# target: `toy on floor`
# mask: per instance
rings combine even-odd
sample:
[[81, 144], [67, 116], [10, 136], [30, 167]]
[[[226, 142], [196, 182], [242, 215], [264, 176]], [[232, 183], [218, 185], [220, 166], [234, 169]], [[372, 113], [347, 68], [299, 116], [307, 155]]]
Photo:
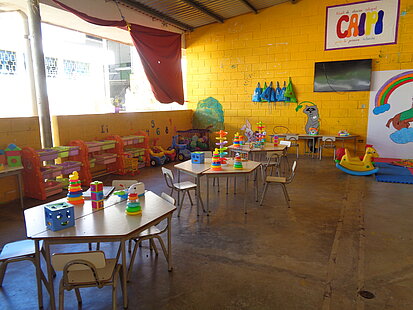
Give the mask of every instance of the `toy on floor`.
[[81, 182], [79, 179], [78, 173], [79, 172], [75, 171], [70, 175], [69, 176], [69, 184], [67, 198], [68, 203], [75, 205], [84, 203], [84, 199], [81, 187]]
[[172, 148], [175, 149], [177, 155], [178, 160], [183, 161], [189, 159], [191, 156], [191, 151], [189, 150], [188, 143], [182, 140], [180, 140], [180, 136], [179, 135], [175, 135], [172, 139]]
[[241, 157], [239, 153], [236, 153], [236, 155], [234, 159], [234, 163], [233, 168], [238, 170], [243, 169], [243, 166]]
[[141, 205], [140, 204], [138, 195], [141, 187], [139, 183], [136, 183], [129, 187], [128, 192], [128, 199], [127, 206], [125, 212], [128, 215], [141, 215], [142, 213]]
[[167, 159], [167, 158], [164, 153], [164, 152], [159, 151], [158, 147], [154, 147], [147, 150], [149, 154], [150, 158], [150, 164], [152, 167], [162, 165], [166, 163]]
[[345, 149], [345, 153], [342, 157], [339, 163], [336, 163], [336, 167], [345, 172], [352, 175], [370, 175], [376, 173], [379, 169], [375, 167], [372, 162], [372, 158], [379, 157], [378, 153], [373, 147], [369, 146], [366, 149], [365, 155], [361, 161], [360, 158], [350, 156], [348, 149]]
[[227, 160], [226, 156], [228, 153], [226, 152], [227, 148], [225, 145], [228, 143], [226, 136], [228, 134], [226, 131], [222, 130], [218, 131], [220, 132], [216, 132], [219, 136], [215, 138], [220, 142], [218, 142], [215, 144], [219, 147], [216, 149], [218, 151], [220, 159], [221, 166], [226, 166], [227, 164]]

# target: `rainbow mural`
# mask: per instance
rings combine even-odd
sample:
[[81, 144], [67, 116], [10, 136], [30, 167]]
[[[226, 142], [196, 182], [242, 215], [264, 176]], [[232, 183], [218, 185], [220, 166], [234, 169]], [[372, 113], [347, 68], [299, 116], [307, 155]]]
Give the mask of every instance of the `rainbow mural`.
[[376, 115], [386, 112], [390, 109], [390, 104], [388, 104], [388, 100], [391, 94], [399, 87], [405, 84], [413, 81], [413, 71], [409, 71], [402, 73], [393, 77], [384, 83], [377, 93], [375, 99], [375, 107], [372, 112]]

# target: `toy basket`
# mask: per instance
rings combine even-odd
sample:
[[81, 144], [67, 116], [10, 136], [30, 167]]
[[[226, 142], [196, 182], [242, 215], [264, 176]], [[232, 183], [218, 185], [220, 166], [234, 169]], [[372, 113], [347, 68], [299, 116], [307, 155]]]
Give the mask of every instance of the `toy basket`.
[[92, 158], [88, 160], [90, 161], [89, 162], [90, 168], [94, 168], [96, 163], [96, 158]]
[[116, 142], [115, 140], [100, 140], [102, 141], [98, 141], [102, 143], [101, 150], [106, 150], [115, 148]]
[[52, 148], [58, 151], [58, 157], [63, 158], [70, 156], [78, 155], [79, 151], [79, 146], [58, 146]]
[[59, 182], [52, 180], [47, 180], [45, 183], [45, 189], [46, 197], [48, 197], [59, 193], [62, 192], [62, 184]]
[[125, 151], [126, 153], [130, 153], [132, 156], [133, 157], [143, 156], [145, 152], [145, 149], [141, 148], [134, 148], [128, 147], [130, 148], [126, 148]]
[[131, 145], [144, 142], [144, 138], [143, 136], [131, 135], [130, 136], [126, 136], [122, 137], [122, 139], [124, 143], [125, 147], [127, 145]]
[[56, 159], [58, 156], [58, 150], [51, 148], [46, 148], [48, 149], [43, 149], [35, 151], [38, 153], [41, 162], [42, 161], [48, 161]]
[[125, 158], [125, 170], [133, 175], [138, 172], [138, 166], [139, 162], [138, 158], [130, 157], [132, 158]]
[[57, 165], [50, 165], [46, 166], [40, 167], [40, 169], [42, 173], [43, 179], [48, 179], [53, 178], [62, 174], [62, 167], [61, 167]]
[[79, 171], [81, 167], [81, 162], [75, 161], [66, 161], [57, 165], [62, 168], [62, 173], [60, 174], [70, 174], [74, 171]]
[[85, 143], [88, 148], [88, 152], [93, 152], [100, 151], [102, 147], [103, 143], [98, 141], [92, 141], [88, 142], [85, 142]]
[[116, 162], [116, 160], [117, 154], [107, 153], [103, 154], [98, 154], [94, 156], [96, 159], [96, 163], [99, 164], [108, 164]]

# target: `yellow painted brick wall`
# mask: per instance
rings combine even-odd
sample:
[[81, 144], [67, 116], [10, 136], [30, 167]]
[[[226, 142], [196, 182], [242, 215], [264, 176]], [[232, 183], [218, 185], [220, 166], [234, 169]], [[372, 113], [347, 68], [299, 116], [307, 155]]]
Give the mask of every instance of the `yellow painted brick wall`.
[[[22, 148], [28, 146], [38, 149], [41, 145], [38, 117], [26, 117], [24, 118], [0, 118], [0, 149], [5, 149], [11, 142]], [[14, 200], [18, 198], [18, 188], [17, 177], [13, 176], [10, 176], [0, 179], [0, 203]]]
[[[183, 110], [181, 111], [143, 112], [129, 113], [86, 115], [55, 116], [52, 118], [53, 126], [54, 145], [68, 145], [70, 141], [77, 139], [88, 141], [99, 139], [104, 139], [108, 136], [114, 134], [123, 136], [135, 134], [138, 130], [148, 131], [151, 144], [154, 138], [159, 138], [157, 144], [166, 148], [172, 145], [172, 136], [176, 134], [176, 130], [187, 130], [192, 128], [192, 110]], [[13, 143], [22, 148], [28, 146], [38, 149], [41, 149], [40, 131], [37, 117], [30, 117], [26, 118], [0, 118], [0, 149], [6, 148], [8, 144]], [[17, 178], [13, 176], [0, 179], [0, 203], [8, 202], [18, 198], [18, 193]]]
[[133, 113], [123, 113], [84, 115], [53, 116], [53, 127], [54, 145], [68, 145], [70, 141], [79, 139], [85, 141], [100, 140], [104, 139], [108, 136], [114, 134], [122, 136], [131, 135], [135, 134], [139, 129], [149, 133], [151, 145], [154, 138], [159, 138], [157, 144], [166, 148], [172, 145], [172, 136], [176, 134], [176, 130], [186, 130], [192, 128], [192, 110], [183, 110], [181, 111], [137, 112]]
[[367, 132], [369, 92], [313, 93], [314, 62], [373, 58], [373, 71], [413, 69], [413, 0], [401, 0], [398, 40], [398, 44], [337, 50], [324, 52], [325, 22], [326, 6], [345, 4], [349, 1], [325, 0], [313, 1], [303, 0], [293, 5], [288, 2], [263, 10], [258, 14], [249, 14], [228, 20], [221, 24], [214, 24], [200, 28], [186, 35], [186, 52], [188, 64], [187, 89], [190, 107], [195, 108], [198, 101], [210, 96], [215, 98], [223, 105], [225, 118], [225, 129], [230, 132], [230, 138], [249, 119], [254, 128], [258, 121], [265, 122], [268, 133], [272, 133], [275, 126], [287, 126], [291, 132], [303, 133], [307, 117], [302, 111], [295, 112], [295, 104], [277, 104], [275, 109], [270, 110], [267, 103], [252, 103], [251, 97], [258, 82], [287, 81], [291, 76], [298, 101], [312, 101], [318, 106], [321, 120], [320, 134], [335, 134], [340, 130], [345, 129], [360, 136], [360, 145], [364, 146]]

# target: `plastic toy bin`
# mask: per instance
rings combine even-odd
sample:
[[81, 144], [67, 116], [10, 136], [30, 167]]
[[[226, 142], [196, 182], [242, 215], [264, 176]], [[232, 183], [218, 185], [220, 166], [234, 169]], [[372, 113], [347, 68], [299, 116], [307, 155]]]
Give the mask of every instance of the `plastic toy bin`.
[[125, 136], [121, 138], [123, 141], [125, 146], [126, 145], [130, 145], [138, 143], [140, 143], [139, 140], [141, 136], [129, 135], [131, 136]]
[[57, 194], [61, 192], [62, 192], [62, 184], [59, 182], [52, 180], [47, 180], [45, 183], [45, 192], [47, 197]]
[[44, 166], [40, 168], [42, 175], [44, 179], [48, 179], [53, 178], [62, 174], [62, 167], [61, 167], [57, 165], [47, 165], [49, 166]]
[[70, 156], [78, 155], [79, 151], [79, 146], [58, 146], [52, 148], [58, 151], [58, 157], [63, 158]]
[[89, 162], [90, 168], [94, 168], [96, 163], [96, 158], [92, 158], [88, 160], [90, 161]]
[[58, 150], [51, 148], [46, 148], [48, 149], [43, 149], [35, 151], [38, 153], [38, 154], [40, 158], [40, 161], [48, 161], [56, 159], [58, 156]]
[[85, 144], [86, 144], [88, 148], [88, 152], [91, 152], [100, 151], [102, 147], [103, 143], [98, 141], [91, 141], [89, 142], [85, 142]]
[[115, 140], [101, 140], [103, 141], [98, 141], [102, 143], [101, 150], [106, 150], [115, 148], [116, 142]]
[[61, 174], [70, 174], [74, 171], [79, 171], [81, 167], [81, 162], [75, 161], [66, 161], [57, 165], [62, 168], [62, 170]]
[[96, 163], [99, 164], [108, 164], [116, 162], [116, 160], [117, 154], [105, 153], [107, 154], [99, 154], [94, 156], [96, 159]]

